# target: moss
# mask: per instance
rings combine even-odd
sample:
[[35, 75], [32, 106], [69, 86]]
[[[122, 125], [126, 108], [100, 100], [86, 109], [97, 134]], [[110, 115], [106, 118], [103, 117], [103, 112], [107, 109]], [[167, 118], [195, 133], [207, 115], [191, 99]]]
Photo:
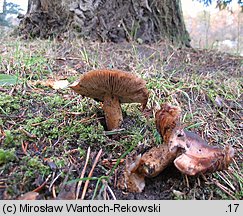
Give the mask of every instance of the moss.
[[16, 160], [15, 150], [13, 149], [8, 150], [0, 149], [0, 165], [3, 164], [8, 163], [8, 162]]
[[20, 103], [17, 97], [12, 96], [5, 93], [1, 93], [0, 96], [0, 104], [1, 110], [0, 108], [0, 113], [8, 115], [8, 114], [12, 114], [20, 109]]

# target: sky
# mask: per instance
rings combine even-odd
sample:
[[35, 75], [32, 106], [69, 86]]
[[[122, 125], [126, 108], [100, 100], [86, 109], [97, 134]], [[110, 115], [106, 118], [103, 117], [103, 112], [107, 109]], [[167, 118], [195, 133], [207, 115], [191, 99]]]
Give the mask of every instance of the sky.
[[[181, 0], [182, 2], [183, 11], [184, 9], [186, 12], [195, 14], [199, 11], [204, 10], [205, 8], [202, 3], [196, 2], [198, 1], [186, 0]], [[21, 8], [25, 11], [27, 10], [28, 2], [28, 0], [8, 0], [8, 2], [12, 2], [17, 4], [20, 5]], [[215, 7], [211, 6], [205, 9], [210, 10], [211, 10]], [[0, 7], [1, 5], [1, 1], [3, 1], [4, 0], [0, 0]], [[193, 11], [192, 9], [193, 7]]]
[[[211, 13], [216, 13], [220, 10], [217, 8], [216, 7], [216, 0], [213, 0], [211, 5], [207, 7], [202, 3], [196, 0], [181, 0], [182, 4], [182, 8], [184, 13], [190, 14], [191, 17], [196, 17], [199, 12], [203, 11], [207, 11]], [[237, 2], [238, 1], [231, 1], [233, 2], [229, 4], [229, 8], [231, 8], [233, 12], [234, 11], [238, 10], [239, 6]]]
[[[182, 8], [184, 13], [186, 14], [190, 14], [192, 17], [197, 15], [197, 13], [204, 10], [209, 11], [213, 13], [215, 13], [219, 10], [215, 8], [216, 4], [216, 0], [213, 1], [213, 4], [207, 7], [204, 6], [203, 3], [201, 3], [196, 0], [181, 0], [182, 4]], [[12, 2], [17, 4], [25, 11], [27, 10], [28, 2], [28, 0], [7, 0], [8, 2]], [[3, 2], [3, 0], [0, 0], [0, 8], [1, 6], [1, 2]], [[237, 5], [236, 1], [233, 2], [235, 2], [234, 6]]]
[[7, 0], [7, 2], [10, 2], [20, 5], [21, 8], [25, 11], [27, 11], [28, 1], [29, 0]]
[[0, 0], [0, 13], [4, 12], [3, 11], [3, 0]]

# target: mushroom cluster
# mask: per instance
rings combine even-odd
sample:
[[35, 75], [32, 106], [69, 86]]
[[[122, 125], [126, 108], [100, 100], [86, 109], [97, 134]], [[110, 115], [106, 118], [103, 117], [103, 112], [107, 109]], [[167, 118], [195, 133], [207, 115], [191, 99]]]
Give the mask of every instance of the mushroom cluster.
[[103, 102], [103, 108], [105, 115], [106, 123], [108, 130], [111, 130], [119, 128], [123, 120], [121, 107], [121, 103], [142, 103], [142, 111], [146, 106], [148, 98], [148, 91], [146, 87], [146, 82], [142, 79], [136, 75], [121, 71], [117, 70], [112, 70], [104, 69], [102, 70], [94, 70], [86, 73], [81, 76], [80, 79], [69, 86], [72, 89], [77, 93], [83, 96], [89, 97], [97, 100]]
[[[127, 156], [126, 161], [125, 170], [118, 182], [118, 187], [133, 192], [141, 192], [145, 186], [145, 177], [154, 177], [163, 171], [169, 164], [173, 163], [179, 171], [187, 175], [193, 176], [201, 173], [212, 172], [227, 169], [234, 155], [234, 150], [230, 145], [223, 148], [208, 145], [201, 137], [194, 133], [186, 130], [181, 125], [180, 120], [181, 108], [167, 104], [162, 104], [161, 109], [156, 112], [155, 117], [156, 128], [163, 140], [163, 144], [153, 148], [141, 155]], [[80, 95], [92, 98], [99, 101], [103, 102], [102, 108], [104, 110], [107, 128], [111, 130], [119, 128], [123, 120], [121, 107], [120, 103], [141, 103], [143, 111], [145, 109], [149, 94], [144, 80], [137, 76], [123, 71], [103, 69], [104, 70], [93, 70], [82, 75], [79, 80], [70, 85], [70, 88]]]
[[234, 150], [231, 146], [227, 146], [223, 149], [219, 147], [209, 145], [200, 137], [195, 133], [184, 130], [179, 121], [181, 110], [179, 107], [172, 106], [168, 104], [162, 104], [160, 110], [156, 112], [155, 119], [156, 127], [158, 131], [163, 139], [164, 143], [157, 147], [152, 148], [147, 152], [132, 159], [128, 156], [127, 159], [125, 171], [123, 176], [119, 182], [118, 186], [131, 192], [141, 192], [145, 185], [145, 177], [154, 177], [163, 171], [167, 166], [173, 162], [178, 170], [187, 175], [193, 176], [201, 173], [212, 172], [227, 169], [234, 155]]

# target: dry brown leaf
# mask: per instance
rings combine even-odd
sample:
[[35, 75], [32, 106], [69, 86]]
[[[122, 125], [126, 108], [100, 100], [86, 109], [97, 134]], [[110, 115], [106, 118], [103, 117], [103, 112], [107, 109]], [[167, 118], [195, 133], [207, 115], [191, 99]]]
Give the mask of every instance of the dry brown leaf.
[[67, 88], [69, 84], [68, 80], [57, 80], [53, 82], [52, 85], [49, 86], [52, 87], [54, 89], [62, 89]]
[[67, 88], [69, 84], [68, 80], [57, 80], [50, 79], [46, 80], [41, 80], [30, 82], [28, 83], [33, 86], [40, 85], [50, 87], [56, 90], [58, 89], [62, 89]]

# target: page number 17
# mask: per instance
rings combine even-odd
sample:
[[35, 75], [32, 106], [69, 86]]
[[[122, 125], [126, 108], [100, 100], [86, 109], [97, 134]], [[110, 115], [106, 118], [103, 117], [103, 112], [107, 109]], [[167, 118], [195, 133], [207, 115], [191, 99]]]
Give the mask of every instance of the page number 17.
[[228, 207], [228, 211], [225, 212], [237, 212], [237, 210], [239, 206], [239, 204], [229, 204]]

